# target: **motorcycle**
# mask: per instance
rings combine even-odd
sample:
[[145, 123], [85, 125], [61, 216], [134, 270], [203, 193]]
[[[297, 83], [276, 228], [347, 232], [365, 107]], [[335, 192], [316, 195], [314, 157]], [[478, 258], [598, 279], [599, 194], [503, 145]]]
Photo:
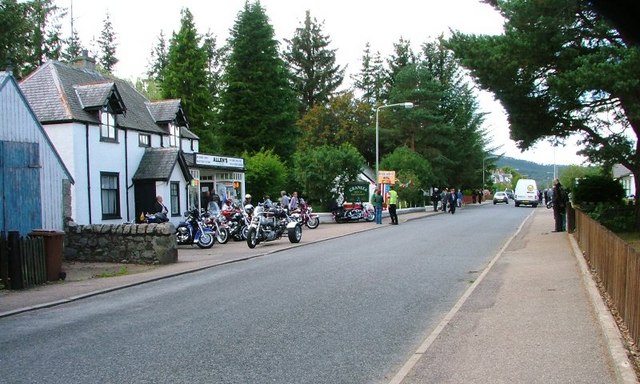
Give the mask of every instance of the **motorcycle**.
[[298, 222], [302, 225], [306, 225], [310, 229], [314, 229], [319, 226], [320, 222], [318, 215], [312, 214], [312, 207], [301, 199], [300, 201], [299, 208], [291, 212], [291, 218]]
[[291, 243], [299, 243], [302, 237], [302, 225], [298, 222], [290, 218], [286, 211], [280, 207], [276, 207], [267, 209], [263, 204], [259, 204], [254, 210], [250, 225], [248, 229], [246, 242], [249, 248], [255, 248], [256, 245], [264, 241], [271, 241], [279, 239], [286, 233]]
[[210, 228], [215, 233], [216, 239], [218, 243], [223, 244], [227, 243], [229, 236], [229, 228], [225, 222], [218, 205], [214, 202], [209, 203], [207, 211], [202, 213], [202, 220], [206, 226]]
[[214, 244], [216, 239], [215, 234], [212, 229], [208, 227], [202, 222], [198, 209], [194, 209], [184, 213], [185, 219], [184, 221], [180, 222], [176, 229], [176, 239], [178, 245], [190, 244], [191, 245], [196, 245], [200, 248], [205, 249], [211, 248]]
[[244, 208], [240, 207], [238, 204], [234, 203], [231, 209], [223, 209], [222, 212], [223, 217], [228, 227], [230, 236], [236, 241], [241, 241], [245, 240], [250, 222], [251, 216], [249, 212], [253, 210], [252, 206], [248, 206]]
[[357, 202], [352, 205], [345, 207], [345, 204], [336, 208], [332, 210], [332, 216], [336, 223], [340, 223], [364, 220], [367, 222], [373, 222], [375, 219], [375, 212], [373, 208], [370, 204], [366, 203]]

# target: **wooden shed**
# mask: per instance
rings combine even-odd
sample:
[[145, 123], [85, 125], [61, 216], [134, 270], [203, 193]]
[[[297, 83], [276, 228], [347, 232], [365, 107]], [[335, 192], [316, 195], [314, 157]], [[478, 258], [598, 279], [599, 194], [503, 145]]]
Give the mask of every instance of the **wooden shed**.
[[0, 233], [5, 235], [10, 231], [17, 231], [22, 235], [26, 235], [34, 229], [63, 230], [65, 217], [71, 217], [70, 186], [73, 179], [30, 106], [12, 74], [7, 72], [0, 72], [0, 192]]

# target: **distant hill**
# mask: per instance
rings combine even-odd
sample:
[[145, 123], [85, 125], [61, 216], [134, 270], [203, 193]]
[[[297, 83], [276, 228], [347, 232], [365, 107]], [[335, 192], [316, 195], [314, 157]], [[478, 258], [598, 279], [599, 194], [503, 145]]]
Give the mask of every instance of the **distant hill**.
[[[540, 189], [550, 187], [551, 185], [554, 173], [554, 164], [541, 164], [529, 161], [517, 159], [509, 157], [504, 157], [499, 159], [496, 163], [496, 168], [502, 168], [507, 166], [512, 168], [527, 178], [535, 179]], [[567, 167], [566, 165], [556, 165], [556, 170], [557, 174], [561, 174], [561, 171]]]

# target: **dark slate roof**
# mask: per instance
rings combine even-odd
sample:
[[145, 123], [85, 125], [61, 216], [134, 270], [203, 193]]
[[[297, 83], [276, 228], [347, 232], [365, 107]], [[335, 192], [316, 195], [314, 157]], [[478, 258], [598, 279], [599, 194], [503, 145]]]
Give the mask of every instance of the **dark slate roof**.
[[[102, 97], [107, 97], [108, 84], [112, 85], [113, 90], [121, 99], [127, 112], [116, 117], [117, 126], [124, 129], [132, 129], [145, 132], [168, 135], [166, 125], [167, 119], [164, 124], [156, 120], [147, 107], [149, 100], [127, 82], [120, 79], [109, 77], [93, 70], [75, 67], [56, 61], [48, 61], [27, 77], [20, 84], [21, 88], [42, 124], [73, 121], [99, 124], [98, 115], [91, 109], [96, 107]], [[180, 115], [174, 117], [179, 126], [186, 126], [186, 120]]]
[[186, 180], [190, 181], [192, 177], [189, 172], [187, 166], [183, 153], [175, 148], [147, 148], [132, 179], [135, 181], [146, 180], [165, 181], [169, 181], [172, 172], [176, 165], [180, 167]]

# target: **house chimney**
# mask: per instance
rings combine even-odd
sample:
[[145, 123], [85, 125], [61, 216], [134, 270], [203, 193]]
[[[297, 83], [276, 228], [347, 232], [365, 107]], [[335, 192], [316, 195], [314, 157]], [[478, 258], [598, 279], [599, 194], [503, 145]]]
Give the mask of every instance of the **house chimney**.
[[81, 69], [92, 70], [90, 71], [95, 71], [96, 67], [96, 63], [95, 59], [89, 57], [88, 52], [86, 49], [82, 51], [82, 55], [73, 60], [73, 67]]

